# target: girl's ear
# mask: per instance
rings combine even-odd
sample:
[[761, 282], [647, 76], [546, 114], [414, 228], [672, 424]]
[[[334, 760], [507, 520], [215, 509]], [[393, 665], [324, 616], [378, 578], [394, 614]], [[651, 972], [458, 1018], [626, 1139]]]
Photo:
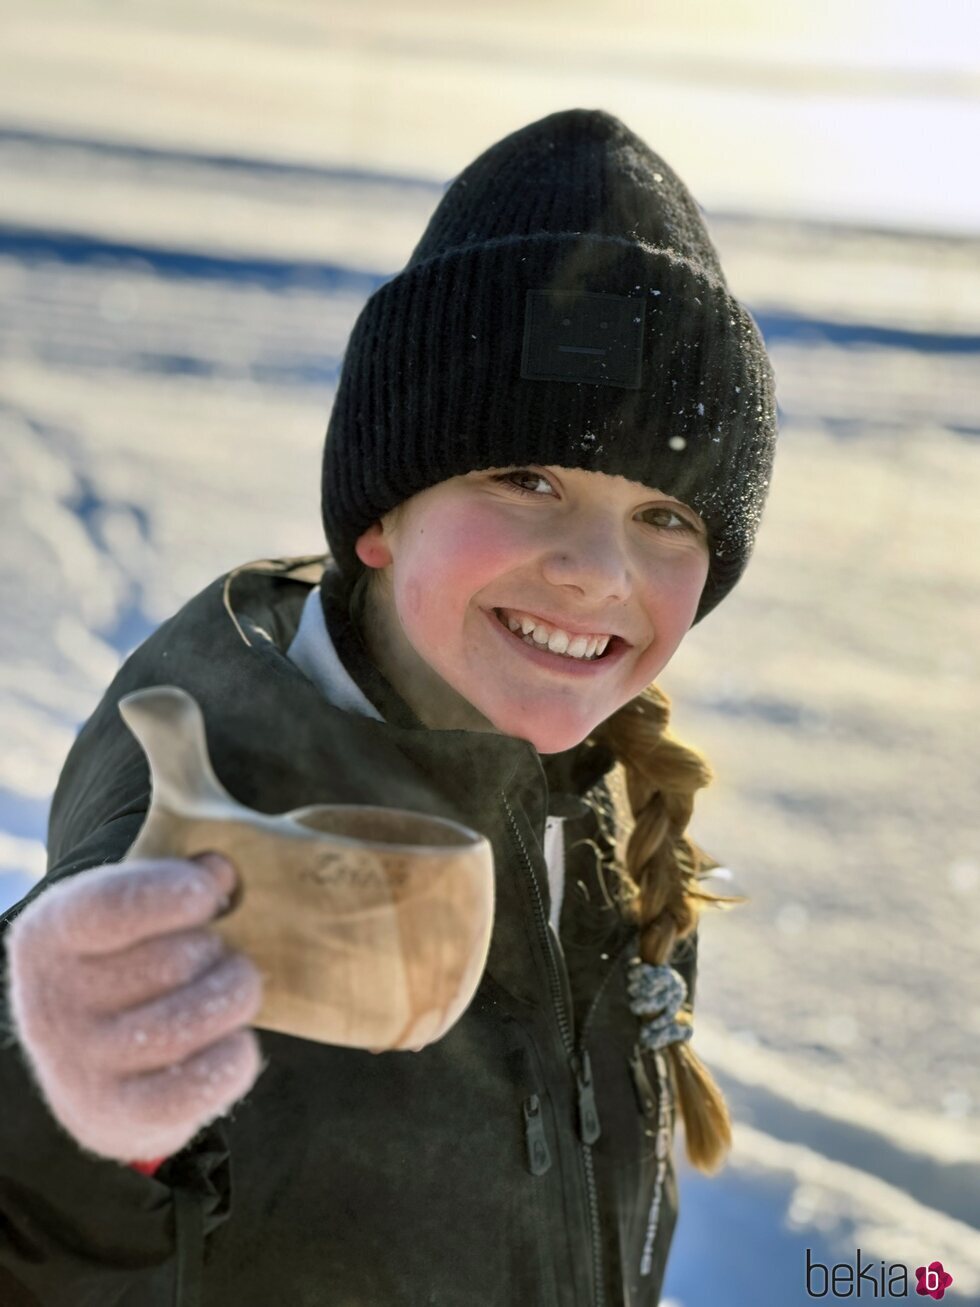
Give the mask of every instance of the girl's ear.
[[376, 522], [358, 538], [355, 547], [355, 552], [362, 563], [367, 567], [377, 569], [388, 565], [392, 560], [392, 554], [385, 535], [383, 526], [381, 522]]

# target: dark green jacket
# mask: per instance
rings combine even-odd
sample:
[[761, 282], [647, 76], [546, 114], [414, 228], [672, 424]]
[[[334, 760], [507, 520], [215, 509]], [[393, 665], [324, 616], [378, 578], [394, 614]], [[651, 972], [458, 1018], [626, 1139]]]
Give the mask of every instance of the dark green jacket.
[[[266, 1068], [247, 1097], [150, 1178], [84, 1152], [56, 1125], [33, 1087], [20, 1050], [7, 1033], [0, 1047], [0, 1302], [5, 1307], [609, 1307], [657, 1304], [678, 1207], [673, 1162], [668, 1162], [650, 1271], [639, 1273], [656, 1175], [657, 1072], [653, 1055], [636, 1052], [637, 1022], [627, 1003], [625, 963], [636, 951], [636, 932], [603, 895], [600, 873], [611, 851], [583, 794], [603, 801], [612, 757], [592, 744], [542, 759], [531, 743], [495, 733], [427, 730], [369, 661], [357, 633], [359, 590], [351, 601], [325, 576], [327, 622], [344, 665], [386, 719], [382, 722], [335, 707], [285, 655], [310, 588], [320, 578], [322, 558], [252, 564], [219, 578], [168, 620], [126, 661], [69, 752], [52, 803], [47, 877], [8, 917], [54, 880], [126, 855], [150, 801], [144, 756], [116, 711], [120, 696], [150, 684], [181, 684], [202, 704], [214, 770], [235, 798], [268, 814], [316, 803], [364, 803], [408, 808], [456, 820], [487, 835], [495, 857], [496, 912], [487, 967], [471, 1006], [443, 1039], [418, 1053], [369, 1053], [260, 1031]], [[566, 876], [558, 945], [551, 927], [543, 836], [547, 813], [565, 814]], [[697, 942], [689, 941], [674, 954], [693, 1000]]]

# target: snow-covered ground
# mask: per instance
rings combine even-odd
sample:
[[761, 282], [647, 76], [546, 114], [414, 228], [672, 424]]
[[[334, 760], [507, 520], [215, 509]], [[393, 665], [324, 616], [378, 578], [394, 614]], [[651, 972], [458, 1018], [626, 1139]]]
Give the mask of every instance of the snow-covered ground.
[[724, 5], [668, 7], [657, 25], [623, 0], [597, 15], [579, 4], [505, 4], [468, 16], [441, 2], [413, 9], [249, 0], [120, 6], [92, 0], [72, 5], [6, 6], [0, 56], [0, 559], [0, 904], [15, 901], [42, 870], [49, 796], [72, 738], [128, 650], [216, 573], [247, 558], [319, 549], [319, 452], [345, 336], [366, 294], [405, 260], [449, 177], [503, 132], [561, 106], [597, 104], [619, 114], [667, 157], [703, 202], [733, 288], [755, 313], [774, 357], [783, 424], [776, 476], [755, 560], [732, 597], [693, 632], [665, 677], [680, 731], [707, 751], [718, 777], [698, 808], [697, 832], [751, 902], [703, 923], [696, 1043], [726, 1091], [738, 1124], [730, 1166], [714, 1180], [683, 1170], [682, 1214], [665, 1293], [675, 1307], [806, 1303], [805, 1259], [917, 1266], [938, 1257], [955, 1277], [949, 1300], [980, 1303], [980, 842], [976, 732], [980, 570], [975, 539], [980, 486], [980, 240], [968, 142], [977, 140], [979, 77], [949, 32], [968, 7], [947, 4], [909, 45], [921, 8], [892, 4], [886, 28], [836, 3], [795, 22], [773, 6], [747, 3], [739, 26]]

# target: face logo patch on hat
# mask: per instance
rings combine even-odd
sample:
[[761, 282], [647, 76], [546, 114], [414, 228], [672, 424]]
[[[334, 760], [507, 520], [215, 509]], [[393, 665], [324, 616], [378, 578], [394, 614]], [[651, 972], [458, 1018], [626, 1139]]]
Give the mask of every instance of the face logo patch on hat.
[[643, 298], [608, 294], [543, 290], [528, 290], [526, 298], [521, 377], [534, 380], [553, 380], [610, 385], [639, 390], [641, 382], [643, 333], [646, 303]]

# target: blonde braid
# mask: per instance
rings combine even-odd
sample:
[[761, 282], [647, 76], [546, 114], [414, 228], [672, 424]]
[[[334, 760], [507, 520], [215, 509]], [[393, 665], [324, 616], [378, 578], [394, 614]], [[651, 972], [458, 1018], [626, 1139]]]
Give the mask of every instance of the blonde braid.
[[[593, 731], [593, 737], [611, 750], [623, 768], [630, 812], [626, 824], [631, 827], [618, 870], [621, 882], [618, 898], [628, 917], [640, 926], [639, 949], [642, 961], [654, 965], [668, 963], [676, 942], [694, 933], [703, 906], [723, 907], [746, 901], [741, 897], [722, 896], [702, 888], [697, 882], [714, 864], [686, 834], [696, 791], [711, 782], [712, 774], [706, 761], [697, 751], [681, 743], [669, 731], [670, 700], [664, 692], [652, 684]], [[667, 1045], [675, 1090], [684, 1123], [687, 1156], [694, 1167], [709, 1174], [718, 1170], [731, 1146], [731, 1122], [724, 1095], [686, 1040]], [[678, 1024], [691, 1025], [690, 1011], [682, 1010], [676, 1017]]]

